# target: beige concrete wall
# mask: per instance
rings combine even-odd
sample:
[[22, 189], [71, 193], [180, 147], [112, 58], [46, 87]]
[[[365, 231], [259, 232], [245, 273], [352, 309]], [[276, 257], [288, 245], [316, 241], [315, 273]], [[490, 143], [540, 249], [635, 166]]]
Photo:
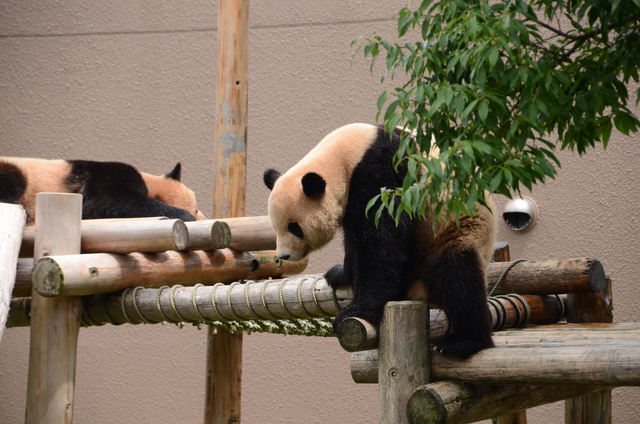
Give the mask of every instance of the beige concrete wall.
[[[196, 190], [204, 212], [211, 211], [213, 110], [215, 101], [216, 2], [200, 0], [23, 1], [5, 0], [0, 5], [0, 154], [127, 161], [146, 171], [158, 173], [169, 171], [176, 161], [183, 161], [184, 182]], [[289, 168], [324, 135], [337, 126], [354, 121], [373, 122], [380, 78], [368, 74], [368, 64], [358, 59], [352, 63], [349, 43], [355, 36], [375, 30], [391, 33], [386, 21], [405, 0], [361, 2], [328, 1], [300, 2], [277, 0], [251, 3], [251, 25], [247, 211], [249, 215], [265, 214], [268, 192], [261, 184], [261, 172], [268, 167]], [[529, 233], [517, 234], [500, 225], [499, 239], [510, 242], [513, 258], [565, 258], [591, 256], [601, 260], [614, 281], [615, 318], [617, 322], [640, 321], [636, 284], [640, 269], [638, 225], [640, 150], [636, 140], [615, 135], [608, 150], [592, 152], [583, 158], [563, 153], [563, 168], [557, 180], [536, 189], [533, 195], [542, 213], [537, 226]], [[83, 328], [79, 343], [75, 423], [197, 423], [202, 422], [206, 332], [190, 326], [181, 329], [171, 325]], [[339, 348], [336, 340], [255, 334], [245, 336], [242, 419], [246, 424], [325, 423], [369, 423], [377, 421], [377, 387], [356, 385], [349, 380], [348, 355]], [[0, 423], [20, 423], [24, 417], [29, 329], [7, 329], [0, 345]], [[614, 422], [631, 423], [640, 414], [639, 389], [615, 389]], [[341, 258], [339, 241], [313, 257], [308, 272], [322, 272]], [[562, 403], [531, 411], [530, 423], [561, 422]]]

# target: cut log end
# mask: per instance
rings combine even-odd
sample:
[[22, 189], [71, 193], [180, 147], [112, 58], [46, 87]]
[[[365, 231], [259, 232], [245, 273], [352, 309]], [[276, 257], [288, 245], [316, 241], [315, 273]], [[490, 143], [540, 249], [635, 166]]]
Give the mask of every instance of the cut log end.
[[61, 294], [64, 286], [64, 275], [62, 270], [55, 260], [48, 258], [42, 258], [37, 263], [34, 268], [32, 275], [32, 283], [37, 293], [44, 297], [54, 297]]
[[377, 347], [378, 339], [378, 335], [377, 328], [370, 323], [360, 318], [351, 317], [346, 319], [339, 325], [337, 337], [342, 348], [348, 352], [353, 352], [371, 349]]
[[211, 230], [211, 238], [213, 247], [217, 249], [221, 249], [229, 247], [231, 240], [231, 230], [229, 226], [226, 222], [222, 221], [217, 221], [213, 223]]
[[176, 250], [185, 250], [189, 244], [189, 234], [188, 229], [184, 222], [177, 219], [173, 224], [171, 233], [172, 239], [174, 245]]
[[443, 424], [447, 423], [447, 418], [448, 412], [439, 394], [427, 385], [419, 388], [412, 394], [407, 403], [407, 413], [409, 422], [413, 424]]
[[591, 260], [589, 268], [589, 283], [591, 287], [594, 292], [602, 292], [606, 286], [607, 278], [603, 266], [601, 262], [597, 260]]

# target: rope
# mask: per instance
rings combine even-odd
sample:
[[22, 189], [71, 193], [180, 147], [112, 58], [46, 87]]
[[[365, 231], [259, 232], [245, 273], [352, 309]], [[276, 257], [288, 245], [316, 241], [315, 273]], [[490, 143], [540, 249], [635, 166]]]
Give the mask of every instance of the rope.
[[517, 264], [521, 262], [525, 262], [529, 260], [526, 259], [518, 259], [509, 263], [505, 269], [503, 271], [495, 284], [487, 296], [491, 297], [493, 293], [496, 289], [504, 280], [508, 272]]
[[132, 300], [133, 306], [136, 312], [144, 324], [148, 324], [153, 323], [147, 319], [142, 313], [137, 303], [136, 296], [137, 291], [138, 291], [143, 288], [139, 286], [132, 289]]

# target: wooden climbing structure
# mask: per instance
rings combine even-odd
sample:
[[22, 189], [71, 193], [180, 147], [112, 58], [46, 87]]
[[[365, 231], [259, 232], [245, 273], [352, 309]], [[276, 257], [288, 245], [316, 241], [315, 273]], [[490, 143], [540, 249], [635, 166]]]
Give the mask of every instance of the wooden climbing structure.
[[[73, 391], [75, 340], [79, 326], [169, 323], [207, 325], [229, 333], [254, 332], [332, 336], [331, 319], [352, 300], [349, 288], [331, 291], [322, 275], [299, 275], [307, 264], [276, 260], [274, 251], [275, 235], [266, 217], [234, 218], [187, 223], [161, 219], [80, 221], [76, 196], [46, 194], [42, 208], [48, 209], [35, 231], [31, 228], [22, 229], [22, 249], [14, 242], [15, 282], [6, 327], [31, 326], [34, 333], [41, 327], [30, 361], [29, 387], [50, 387], [54, 397], [40, 390], [30, 403], [32, 420], [55, 411], [70, 419]], [[448, 333], [447, 314], [419, 302], [391, 302], [387, 306], [382, 327], [378, 328], [358, 319], [349, 319], [339, 328], [338, 341], [351, 355], [351, 371], [354, 382], [380, 385], [380, 423], [463, 423], [494, 417], [497, 422], [526, 423], [525, 408], [566, 399], [567, 422], [611, 422], [610, 387], [640, 385], [640, 324], [612, 324], [611, 284], [601, 264], [593, 259], [509, 261], [508, 246], [497, 245], [494, 257], [504, 262], [492, 262], [487, 269], [496, 348], [485, 350], [465, 361], [445, 357], [428, 349], [429, 342]], [[46, 227], [59, 228], [64, 221], [65, 246], [73, 246], [73, 251], [63, 255], [47, 237], [62, 237]], [[62, 372], [49, 372], [52, 358], [66, 364]], [[56, 340], [48, 325], [70, 329]], [[20, 252], [40, 259], [18, 256]]]

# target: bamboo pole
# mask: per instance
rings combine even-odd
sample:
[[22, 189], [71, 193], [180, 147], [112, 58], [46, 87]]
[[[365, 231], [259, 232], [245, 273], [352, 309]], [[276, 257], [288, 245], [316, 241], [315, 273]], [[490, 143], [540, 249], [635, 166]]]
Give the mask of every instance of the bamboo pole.
[[[218, 3], [216, 119], [213, 152], [214, 174], [213, 213], [216, 218], [240, 217], [245, 215], [248, 77], [249, 0], [226, 0]], [[209, 326], [207, 344], [206, 386], [204, 420], [204, 424], [240, 423], [242, 366], [242, 332], [231, 334], [225, 330]]]
[[63, 295], [86, 295], [112, 292], [133, 286], [156, 287], [175, 284], [190, 285], [205, 283], [227, 282], [245, 278], [254, 279], [273, 277], [302, 272], [306, 266], [306, 261], [294, 262], [277, 260], [274, 251], [246, 252], [237, 252], [227, 249], [206, 251], [178, 252], [170, 251], [152, 254], [133, 253], [125, 255], [103, 253], [59, 256], [52, 256], [40, 259], [34, 267], [32, 274], [32, 282], [40, 295], [49, 297]]
[[17, 262], [15, 282], [12, 293], [12, 297], [27, 297], [31, 296], [31, 290], [32, 286], [31, 281], [31, 275], [34, 265], [34, 258], [19, 258]]
[[[555, 323], [563, 318], [564, 307], [563, 298], [554, 296], [521, 295], [523, 296], [507, 296], [489, 299], [489, 307], [492, 317], [492, 324], [494, 330], [521, 326], [525, 324], [546, 324]], [[378, 328], [359, 318], [350, 317], [344, 320], [339, 327], [337, 336], [341, 345], [346, 351], [351, 352], [373, 349], [378, 346]], [[448, 320], [445, 313], [440, 310], [431, 310], [429, 321], [431, 340], [435, 340], [443, 336], [447, 333], [449, 326]]]
[[[607, 279], [605, 289], [597, 293], [571, 294], [567, 296], [568, 309], [567, 322], [572, 323], [613, 323], [612, 288], [611, 281]], [[611, 398], [612, 394], [610, 389], [603, 389], [565, 401], [565, 424], [611, 424], [612, 420]]]
[[15, 283], [19, 248], [20, 248], [22, 232], [26, 222], [26, 214], [23, 208], [18, 205], [4, 203], [0, 203], [0, 221], [2, 224], [0, 227], [0, 342], [2, 338], [10, 307], [11, 294]]
[[407, 409], [410, 424], [453, 424], [474, 422], [490, 418], [497, 415], [501, 415], [500, 420], [526, 423], [526, 414], [523, 421], [516, 411], [562, 400], [572, 396], [583, 394], [594, 390], [593, 386], [570, 386], [490, 385], [481, 386], [451, 381], [443, 381], [429, 384], [419, 387], [410, 397]]
[[[608, 330], [586, 324], [579, 326], [571, 325], [575, 337], [565, 339], [559, 331], [554, 330], [549, 337], [539, 336], [537, 343], [527, 335], [528, 330], [513, 331], [505, 340], [500, 341], [499, 332], [495, 337], [497, 347], [484, 350], [464, 361], [433, 354], [431, 371], [433, 380], [453, 380], [487, 384], [546, 384], [608, 386], [640, 386], [640, 342], [637, 337], [640, 328], [636, 327], [634, 337], [628, 340], [629, 331], [616, 331], [614, 326], [606, 338], [602, 337], [602, 333]], [[378, 368], [375, 350], [352, 354], [351, 366], [353, 379], [359, 378], [358, 382], [374, 383]], [[597, 337], [590, 337], [594, 332]]]
[[429, 309], [426, 303], [409, 301], [389, 302], [385, 306], [383, 319], [381, 325], [379, 374], [379, 424], [402, 424], [407, 422], [406, 406], [409, 398], [417, 386], [429, 382], [429, 351], [426, 347], [428, 343], [428, 329]]
[[[80, 297], [69, 297], [54, 299], [47, 299], [40, 296], [34, 291], [32, 295], [31, 314], [31, 329], [26, 410], [26, 424], [55, 423], [72, 423], [77, 340], [80, 326], [81, 302]], [[72, 254], [80, 252], [80, 224], [82, 213], [82, 196], [77, 194], [39, 193], [36, 196], [36, 215], [37, 235], [35, 241], [35, 257], [51, 254]]]
[[235, 250], [243, 251], [264, 250], [275, 250], [276, 246], [276, 235], [268, 216], [256, 216], [254, 217], [248, 217], [226, 218], [221, 220], [229, 225], [230, 231], [230, 242], [229, 247]]

